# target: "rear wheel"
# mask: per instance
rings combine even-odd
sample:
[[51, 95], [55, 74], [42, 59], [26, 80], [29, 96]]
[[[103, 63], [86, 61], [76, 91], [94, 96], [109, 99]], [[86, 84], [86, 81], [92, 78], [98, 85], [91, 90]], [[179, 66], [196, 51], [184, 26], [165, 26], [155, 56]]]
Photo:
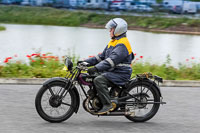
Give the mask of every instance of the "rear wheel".
[[146, 82], [142, 82], [142, 85], [140, 81], [138, 82], [137, 82], [130, 87], [129, 88], [128, 90], [129, 94], [137, 94], [139, 95], [135, 97], [138, 99], [131, 98], [133, 99], [126, 100], [130, 102], [132, 101], [138, 104], [132, 105], [125, 105], [129, 110], [134, 112], [134, 116], [128, 116], [130, 115], [124, 116], [128, 119], [134, 122], [144, 122], [152, 118], [157, 112], [159, 108], [160, 104], [158, 103], [152, 103], [155, 102], [160, 102], [160, 96], [158, 90], [150, 83]]
[[65, 83], [61, 82], [53, 82], [45, 86], [42, 86], [38, 93], [37, 94], [35, 100], [35, 106], [38, 113], [44, 120], [51, 122], [61, 122], [66, 120], [74, 113], [77, 102], [76, 101], [76, 96], [73, 90], [69, 91], [65, 97], [64, 98], [60, 98], [61, 93], [64, 89], [65, 85]]

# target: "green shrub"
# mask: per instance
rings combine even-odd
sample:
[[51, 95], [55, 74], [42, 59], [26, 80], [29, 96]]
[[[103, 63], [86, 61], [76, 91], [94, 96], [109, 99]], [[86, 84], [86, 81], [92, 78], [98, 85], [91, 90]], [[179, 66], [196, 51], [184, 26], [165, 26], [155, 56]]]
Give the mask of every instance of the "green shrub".
[[33, 75], [31, 70], [30, 67], [25, 64], [17, 63], [8, 63], [4, 66], [1, 66], [0, 75], [2, 77], [9, 77], [7, 78], [16, 77], [22, 77], [20, 78], [32, 77]]
[[[51, 55], [50, 53], [46, 54], [41, 54], [37, 53], [35, 54], [27, 55], [29, 62], [27, 63], [23, 63], [19, 61], [12, 61], [12, 58], [10, 58], [5, 60], [5, 64], [0, 66], [0, 77], [9, 78], [44, 78], [59, 77], [63, 77], [68, 73], [64, 70], [63, 69], [64, 65], [63, 60], [64, 62], [64, 57], [59, 57]], [[179, 64], [179, 66], [175, 68], [176, 67], [171, 66], [171, 59], [169, 55], [168, 55], [165, 63], [160, 65], [156, 64], [152, 64], [148, 62], [143, 62], [143, 57], [140, 59], [135, 61], [132, 65], [133, 72], [132, 73], [132, 77], [133, 77], [137, 74], [138, 74], [146, 72], [151, 72], [153, 75], [157, 75], [167, 80], [200, 80], [200, 64], [190, 63], [186, 65]], [[73, 51], [71, 54], [70, 50], [66, 56], [70, 57], [74, 65], [75, 66], [76, 66], [76, 62], [79, 60], [79, 56], [76, 56]]]

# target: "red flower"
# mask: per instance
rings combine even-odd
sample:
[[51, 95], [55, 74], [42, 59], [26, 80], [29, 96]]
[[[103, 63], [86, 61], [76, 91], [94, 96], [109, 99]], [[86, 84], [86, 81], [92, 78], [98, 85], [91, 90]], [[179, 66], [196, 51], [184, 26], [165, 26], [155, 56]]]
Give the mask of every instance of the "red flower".
[[136, 58], [136, 60], [139, 60], [139, 58]]
[[41, 58], [52, 58], [49, 56], [44, 56]]
[[8, 60], [6, 59], [5, 58], [4, 63], [8, 63]]
[[8, 63], [9, 60], [13, 58], [11, 57], [7, 57], [4, 61], [4, 63]]
[[141, 60], [143, 57], [144, 56], [140, 56]]
[[33, 54], [30, 56], [34, 56], [38, 54]]
[[46, 54], [42, 54], [42, 56], [46, 56]]
[[30, 56], [40, 56], [40, 54], [37, 54], [35, 53]]
[[195, 57], [191, 57], [191, 59], [195, 59]]
[[26, 55], [26, 57], [31, 58], [31, 56], [30, 55]]
[[55, 58], [55, 56], [47, 56], [47, 58]]
[[134, 53], [135, 56], [138, 54]]
[[14, 57], [18, 57], [17, 53], [16, 55], [15, 53]]
[[94, 57], [96, 56], [89, 56], [89, 58]]
[[37, 62], [34, 60], [32, 60], [32, 62]]
[[190, 59], [186, 59], [187, 63], [189, 60]]

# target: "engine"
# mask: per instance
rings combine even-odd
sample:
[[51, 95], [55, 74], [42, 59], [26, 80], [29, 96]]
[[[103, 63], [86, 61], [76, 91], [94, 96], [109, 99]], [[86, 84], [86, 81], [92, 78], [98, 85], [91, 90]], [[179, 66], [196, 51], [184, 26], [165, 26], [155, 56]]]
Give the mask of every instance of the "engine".
[[86, 98], [83, 102], [83, 106], [86, 111], [92, 114], [93, 114], [99, 111], [102, 107], [103, 106], [100, 100], [96, 94], [97, 94], [96, 90], [92, 88], [88, 90], [87, 95], [88, 93], [88, 98]]

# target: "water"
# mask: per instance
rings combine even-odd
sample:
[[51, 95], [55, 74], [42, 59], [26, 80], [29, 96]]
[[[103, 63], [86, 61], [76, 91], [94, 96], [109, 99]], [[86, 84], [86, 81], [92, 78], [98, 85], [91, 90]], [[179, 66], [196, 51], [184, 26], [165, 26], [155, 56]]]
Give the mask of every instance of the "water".
[[[47, 26], [33, 25], [25, 25], [5, 24], [1, 24], [6, 27], [6, 31], [0, 31], [0, 54], [1, 52], [0, 61], [1, 65], [5, 58], [17, 54], [18, 57], [15, 57], [16, 60], [22, 60], [26, 61], [27, 59], [26, 55], [34, 53], [37, 51], [44, 53], [50, 52], [54, 54], [59, 56], [66, 55], [69, 49], [73, 51], [83, 59], [91, 55], [95, 55], [103, 51], [110, 39], [108, 30], [104, 29], [97, 29], [78, 27]], [[172, 65], [177, 66], [178, 62], [186, 63], [186, 58], [198, 63], [200, 60], [200, 36], [190, 35], [166, 34], [160, 34], [129, 30], [127, 33], [128, 38], [131, 44], [133, 50], [137, 55], [137, 57], [141, 56], [145, 57], [141, 60], [160, 64], [166, 61], [166, 56], [169, 54], [172, 60]], [[191, 59], [193, 56], [195, 59]]]

